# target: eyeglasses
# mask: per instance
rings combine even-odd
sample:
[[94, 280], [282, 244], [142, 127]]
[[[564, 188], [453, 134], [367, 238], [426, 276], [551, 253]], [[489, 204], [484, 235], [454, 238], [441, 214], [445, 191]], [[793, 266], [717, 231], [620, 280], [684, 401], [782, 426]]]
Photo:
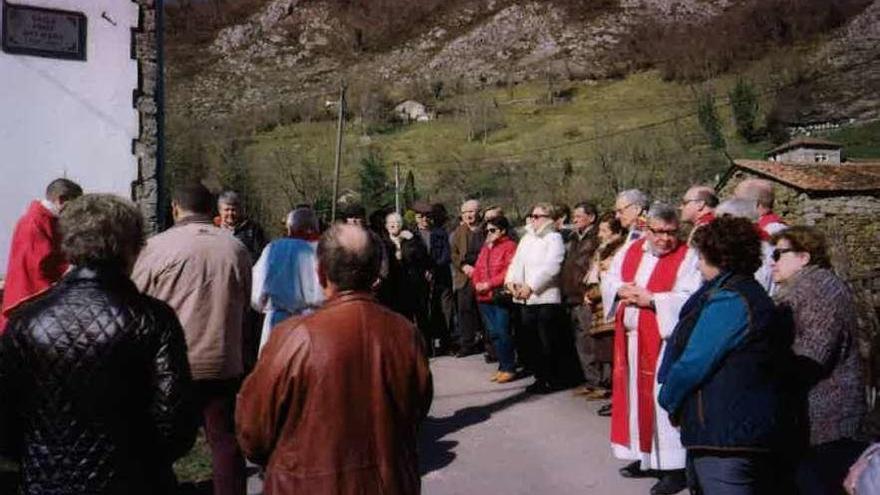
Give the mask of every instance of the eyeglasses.
[[528, 215], [528, 218], [534, 219], [545, 218], [550, 218], [550, 215], [546, 214], [532, 214]]
[[615, 208], [614, 212], [620, 213], [624, 211], [630, 207], [633, 206], [633, 203], [631, 203], [619, 208]]
[[500, 229], [492, 227], [490, 227], [485, 230], [489, 233], [492, 234], [500, 232]]
[[773, 250], [771, 257], [774, 262], [778, 262], [783, 254], [787, 253], [788, 252], [794, 252], [796, 251], [792, 248], [778, 248]]
[[688, 199], [686, 198], [681, 201], [681, 206], [685, 206], [691, 202], [702, 201], [699, 199]]
[[664, 235], [669, 236], [674, 236], [678, 234], [678, 229], [657, 229], [649, 228], [650, 232], [656, 236]]

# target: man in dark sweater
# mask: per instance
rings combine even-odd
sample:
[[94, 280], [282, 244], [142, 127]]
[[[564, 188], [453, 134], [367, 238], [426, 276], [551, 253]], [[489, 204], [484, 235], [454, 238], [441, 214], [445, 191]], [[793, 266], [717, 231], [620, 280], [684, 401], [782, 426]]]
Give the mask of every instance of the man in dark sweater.
[[451, 251], [448, 234], [442, 226], [442, 219], [438, 223], [433, 206], [423, 201], [418, 201], [413, 204], [419, 237], [424, 244], [433, 262], [432, 266], [427, 276], [429, 284], [429, 295], [426, 305], [427, 320], [429, 325], [428, 332], [431, 338], [427, 348], [430, 355], [442, 354], [449, 346], [449, 330], [448, 319], [444, 310], [445, 305], [451, 306], [452, 292]]
[[595, 205], [588, 202], [580, 202], [574, 208], [572, 214], [572, 227], [566, 243], [566, 252], [561, 271], [561, 285], [563, 298], [570, 321], [574, 343], [586, 383], [582, 392], [588, 393], [600, 387], [601, 372], [595, 358], [594, 340], [589, 333], [592, 321], [592, 310], [584, 304], [584, 295], [586, 290], [585, 277], [590, 268], [594, 253], [599, 243], [597, 236], [597, 224], [598, 213]]

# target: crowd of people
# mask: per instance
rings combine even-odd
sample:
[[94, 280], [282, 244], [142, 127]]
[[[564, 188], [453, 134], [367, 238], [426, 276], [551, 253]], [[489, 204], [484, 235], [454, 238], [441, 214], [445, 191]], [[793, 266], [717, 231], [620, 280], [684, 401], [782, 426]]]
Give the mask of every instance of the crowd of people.
[[111, 195], [85, 193], [71, 180], [59, 179], [48, 185], [45, 199], [33, 202], [15, 228], [3, 298], [0, 349], [0, 454], [19, 464], [21, 492], [30, 494], [119, 493], [174, 493], [173, 462], [192, 448], [198, 426], [203, 427], [212, 454], [213, 494], [244, 494], [248, 460], [262, 467], [266, 493], [417, 493], [420, 487], [417, 448], [418, 425], [428, 414], [433, 394], [428, 357], [447, 354], [459, 358], [480, 354], [498, 367], [487, 379], [502, 384], [533, 377], [525, 391], [542, 395], [568, 389], [590, 401], [607, 401], [597, 413], [610, 417], [610, 451], [623, 462], [621, 477], [657, 477], [651, 495], [675, 494], [686, 489], [704, 494], [869, 493], [880, 484], [880, 456], [859, 428], [866, 413], [864, 377], [855, 341], [857, 313], [850, 289], [832, 269], [826, 238], [815, 227], [786, 225], [775, 212], [772, 185], [754, 178], [739, 183], [731, 198], [719, 198], [713, 187], [689, 187], [677, 206], [651, 201], [645, 191], [622, 190], [608, 213], [587, 200], [573, 206], [537, 202], [519, 226], [498, 207], [467, 199], [453, 219], [442, 204], [413, 203], [411, 226], [392, 208], [368, 213], [358, 204], [344, 205], [339, 221], [325, 227], [310, 205], [298, 205], [287, 215], [284, 236], [269, 242], [262, 228], [243, 214], [241, 197], [231, 190], [215, 197], [200, 183], [179, 187], [172, 195], [173, 228], [145, 240], [142, 216], [131, 202]]

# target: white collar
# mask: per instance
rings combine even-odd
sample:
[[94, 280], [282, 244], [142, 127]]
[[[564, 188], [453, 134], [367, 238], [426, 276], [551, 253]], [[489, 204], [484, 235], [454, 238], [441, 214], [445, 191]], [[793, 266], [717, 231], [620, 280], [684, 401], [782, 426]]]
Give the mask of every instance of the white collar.
[[51, 213], [55, 217], [59, 217], [60, 213], [59, 207], [50, 201], [45, 199], [41, 199], [40, 204]]

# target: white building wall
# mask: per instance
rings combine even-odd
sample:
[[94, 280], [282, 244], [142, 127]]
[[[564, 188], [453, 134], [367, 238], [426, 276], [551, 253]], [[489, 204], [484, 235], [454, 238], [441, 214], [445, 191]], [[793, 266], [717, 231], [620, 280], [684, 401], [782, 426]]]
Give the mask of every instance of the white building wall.
[[[137, 162], [132, 153], [132, 140], [138, 136], [138, 114], [132, 103], [132, 94], [137, 85], [137, 62], [131, 58], [131, 30], [138, 25], [138, 5], [131, 0], [20, 0], [13, 3], [82, 12], [87, 16], [86, 61], [61, 60], [0, 52], [0, 191], [0, 275], [6, 272], [8, 250], [14, 225], [31, 200], [42, 197], [46, 186], [52, 179], [65, 176], [81, 184], [87, 192], [111, 192], [130, 198], [131, 182], [137, 177]], [[102, 18], [102, 12], [114, 22]]]

